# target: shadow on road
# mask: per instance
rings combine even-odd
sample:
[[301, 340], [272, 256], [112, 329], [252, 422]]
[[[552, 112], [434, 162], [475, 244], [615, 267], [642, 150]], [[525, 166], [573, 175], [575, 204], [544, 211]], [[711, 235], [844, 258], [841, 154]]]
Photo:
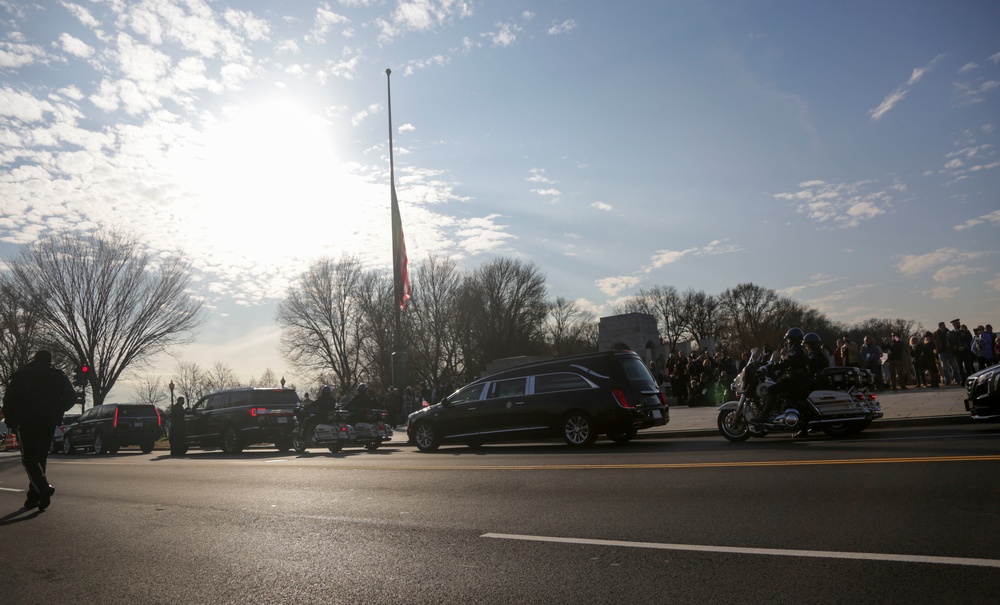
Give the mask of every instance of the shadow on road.
[[8, 525], [33, 519], [43, 512], [33, 508], [27, 508], [23, 507], [0, 518], [0, 526]]

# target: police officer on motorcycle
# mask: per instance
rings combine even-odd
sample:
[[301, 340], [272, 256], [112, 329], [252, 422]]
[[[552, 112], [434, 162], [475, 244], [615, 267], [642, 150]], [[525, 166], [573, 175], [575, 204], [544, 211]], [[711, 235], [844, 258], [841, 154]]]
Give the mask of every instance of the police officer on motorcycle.
[[775, 385], [769, 388], [761, 416], [762, 420], [767, 421], [771, 415], [777, 411], [773, 409], [779, 395], [805, 396], [812, 381], [812, 373], [810, 369], [808, 356], [802, 345], [804, 335], [802, 330], [797, 327], [792, 327], [785, 333], [786, 348], [783, 359], [770, 367], [770, 371], [781, 371], [781, 376]]
[[819, 335], [813, 332], [805, 334], [803, 340], [804, 346], [808, 359], [808, 363], [811, 374], [814, 380], [819, 379], [824, 369], [830, 367], [830, 361], [821, 345], [821, 339]]
[[304, 410], [307, 418], [303, 421], [302, 438], [306, 440], [310, 439], [316, 426], [319, 422], [327, 419], [328, 413], [333, 411], [336, 406], [336, 401], [333, 396], [333, 392], [330, 386], [322, 387], [320, 396], [315, 400], [306, 404]]
[[374, 403], [369, 394], [366, 383], [360, 383], [358, 386], [358, 392], [347, 405], [350, 415], [348, 422], [355, 425], [359, 422], [364, 422], [368, 420], [368, 412], [374, 407]]

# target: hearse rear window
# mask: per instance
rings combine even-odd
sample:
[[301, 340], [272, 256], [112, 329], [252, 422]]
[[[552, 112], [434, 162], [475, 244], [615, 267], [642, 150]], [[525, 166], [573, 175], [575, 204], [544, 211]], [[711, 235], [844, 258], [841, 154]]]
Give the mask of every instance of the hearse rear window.
[[652, 390], [658, 390], [655, 381], [644, 363], [639, 359], [628, 357], [630, 358], [622, 358], [622, 365], [629, 381], [643, 389]]
[[576, 374], [570, 373], [555, 373], [535, 376], [534, 393], [546, 393], [570, 390], [588, 389], [592, 387], [590, 383], [582, 377]]

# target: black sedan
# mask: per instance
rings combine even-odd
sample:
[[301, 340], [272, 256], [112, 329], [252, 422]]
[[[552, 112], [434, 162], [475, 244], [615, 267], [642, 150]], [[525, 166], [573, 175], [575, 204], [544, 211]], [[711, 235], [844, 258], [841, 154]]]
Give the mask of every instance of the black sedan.
[[1000, 420], [1000, 365], [993, 365], [970, 375], [966, 380], [967, 397], [964, 401], [966, 409], [970, 412], [974, 420]]

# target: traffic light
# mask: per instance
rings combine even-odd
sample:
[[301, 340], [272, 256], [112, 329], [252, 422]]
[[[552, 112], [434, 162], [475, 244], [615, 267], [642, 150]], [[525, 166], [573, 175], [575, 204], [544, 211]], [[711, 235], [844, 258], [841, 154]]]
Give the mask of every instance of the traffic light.
[[91, 370], [90, 366], [85, 362], [81, 362], [77, 367], [75, 373], [75, 378], [74, 382], [76, 386], [86, 386]]

